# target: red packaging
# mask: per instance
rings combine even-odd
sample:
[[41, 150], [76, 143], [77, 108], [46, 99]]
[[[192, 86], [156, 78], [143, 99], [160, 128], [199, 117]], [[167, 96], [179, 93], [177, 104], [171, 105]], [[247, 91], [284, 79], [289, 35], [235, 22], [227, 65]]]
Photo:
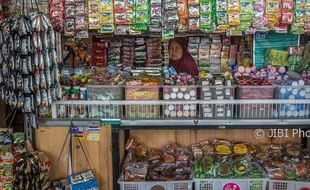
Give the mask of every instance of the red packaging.
[[93, 40], [92, 47], [92, 66], [102, 67], [106, 67], [108, 63], [108, 41], [107, 41], [103, 39], [94, 38]]
[[[49, 14], [50, 15], [49, 17], [51, 21], [51, 23], [55, 31], [62, 32], [64, 29], [64, 0], [51, 0], [49, 4], [50, 9]], [[0, 14], [1, 16], [1, 12]]]

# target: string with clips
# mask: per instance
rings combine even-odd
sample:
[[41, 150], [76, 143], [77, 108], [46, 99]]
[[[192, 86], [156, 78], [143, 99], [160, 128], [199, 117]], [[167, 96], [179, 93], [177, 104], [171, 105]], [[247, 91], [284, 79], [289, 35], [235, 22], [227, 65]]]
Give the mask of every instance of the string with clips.
[[[69, 157], [68, 161], [71, 165], [72, 167], [72, 160], [74, 160], [70, 158], [72, 158], [72, 138], [74, 130], [75, 130], [79, 127], [73, 124], [73, 119], [71, 119], [70, 122], [70, 126], [65, 138], [64, 142], [63, 142], [61, 150], [56, 163], [56, 166], [51, 173], [51, 179], [53, 179], [54, 178], [56, 173], [59, 168], [60, 161], [63, 155], [64, 150], [69, 138], [69, 153], [70, 157]], [[81, 138], [77, 138], [77, 140], [79, 144], [86, 159], [88, 165], [91, 170], [92, 168], [92, 167], [90, 163], [89, 159], [86, 153], [86, 146], [84, 149], [84, 147], [80, 139]], [[69, 168], [69, 163], [68, 166], [68, 174], [71, 175], [72, 173], [71, 168]]]

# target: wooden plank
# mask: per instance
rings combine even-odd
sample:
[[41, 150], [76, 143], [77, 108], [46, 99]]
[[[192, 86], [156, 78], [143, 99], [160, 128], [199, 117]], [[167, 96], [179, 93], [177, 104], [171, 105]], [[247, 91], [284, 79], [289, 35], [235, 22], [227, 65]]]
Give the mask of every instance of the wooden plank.
[[5, 117], [6, 119], [6, 112], [5, 105], [3, 101], [0, 101], [0, 128], [5, 128], [6, 126]]
[[163, 131], [158, 130], [152, 131], [154, 130], [132, 130], [130, 133], [131, 136], [136, 137], [137, 137], [139, 142], [141, 142], [145, 143], [148, 147], [155, 148], [162, 148], [166, 145], [172, 142], [176, 142], [176, 131], [174, 130], [161, 130]]
[[[84, 130], [84, 138], [81, 142], [83, 146], [91, 165], [91, 167], [99, 183], [101, 189], [112, 189], [112, 177], [111, 173], [112, 169], [111, 142], [111, 131], [109, 127], [105, 127], [98, 131], [100, 135], [100, 141], [87, 141], [86, 139], [88, 134], [92, 133]], [[47, 156], [51, 159], [52, 165], [52, 170], [56, 171], [56, 175], [52, 177], [52, 180], [56, 179], [65, 178], [67, 175], [67, 171], [68, 151], [69, 145], [67, 142], [65, 150], [62, 157], [58, 168], [56, 168], [56, 163], [58, 159], [60, 151], [65, 139], [65, 137], [68, 131], [68, 127], [41, 127], [38, 129], [36, 129], [35, 136], [36, 144], [37, 149], [41, 151], [46, 152]], [[83, 171], [89, 168], [87, 161], [80, 145], [77, 140], [73, 140], [73, 146], [72, 150], [73, 158], [73, 172], [78, 172]]]
[[51, 128], [47, 127], [41, 127], [35, 130], [35, 136], [36, 148], [37, 150], [45, 152], [47, 156], [48, 156], [52, 163], [52, 172], [55, 174], [51, 176], [52, 180], [64, 178], [67, 176], [67, 172], [68, 148], [69, 145], [70, 144], [66, 143], [64, 151], [57, 168], [57, 161], [59, 157], [63, 143], [64, 143], [66, 135], [68, 131], [68, 127], [55, 127]]
[[245, 142], [249, 142], [254, 144], [265, 143], [272, 143], [270, 142], [279, 143], [285, 142], [288, 140], [295, 142], [300, 143], [300, 139], [295, 137], [295, 138], [282, 139], [280, 138], [275, 140], [274, 138], [269, 138], [270, 130], [266, 129], [262, 131], [264, 131], [265, 136], [261, 138], [255, 138], [255, 129], [236, 129], [232, 130], [224, 129], [219, 130], [168, 130], [162, 131], [158, 130], [154, 131], [150, 130], [132, 130], [130, 135], [136, 137], [141, 142], [145, 143], [147, 146], [155, 148], [161, 148], [168, 144], [168, 143], [175, 142], [179, 143], [183, 145], [189, 145], [206, 139], [208, 140], [212, 140], [217, 138], [229, 140], [233, 142], [240, 141]]

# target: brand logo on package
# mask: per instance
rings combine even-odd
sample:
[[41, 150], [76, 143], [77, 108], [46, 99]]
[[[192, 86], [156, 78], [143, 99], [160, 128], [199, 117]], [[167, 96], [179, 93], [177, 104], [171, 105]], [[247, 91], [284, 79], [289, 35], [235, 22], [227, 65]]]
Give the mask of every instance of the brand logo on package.
[[223, 186], [223, 190], [241, 190], [240, 186], [238, 184], [234, 183], [228, 183]]

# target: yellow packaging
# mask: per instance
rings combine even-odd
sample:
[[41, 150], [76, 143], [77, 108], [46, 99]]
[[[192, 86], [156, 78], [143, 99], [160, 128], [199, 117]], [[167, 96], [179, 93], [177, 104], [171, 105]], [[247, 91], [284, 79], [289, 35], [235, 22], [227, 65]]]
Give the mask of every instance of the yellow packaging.
[[240, 16], [239, 12], [233, 12], [229, 13], [229, 25], [232, 26], [236, 26], [240, 25]]
[[113, 14], [113, 1], [109, 0], [101, 0], [101, 6], [100, 7], [101, 11], [111, 11]]
[[109, 12], [101, 12], [100, 17], [100, 24], [108, 24], [113, 23], [114, 18], [113, 17], [113, 13]]

